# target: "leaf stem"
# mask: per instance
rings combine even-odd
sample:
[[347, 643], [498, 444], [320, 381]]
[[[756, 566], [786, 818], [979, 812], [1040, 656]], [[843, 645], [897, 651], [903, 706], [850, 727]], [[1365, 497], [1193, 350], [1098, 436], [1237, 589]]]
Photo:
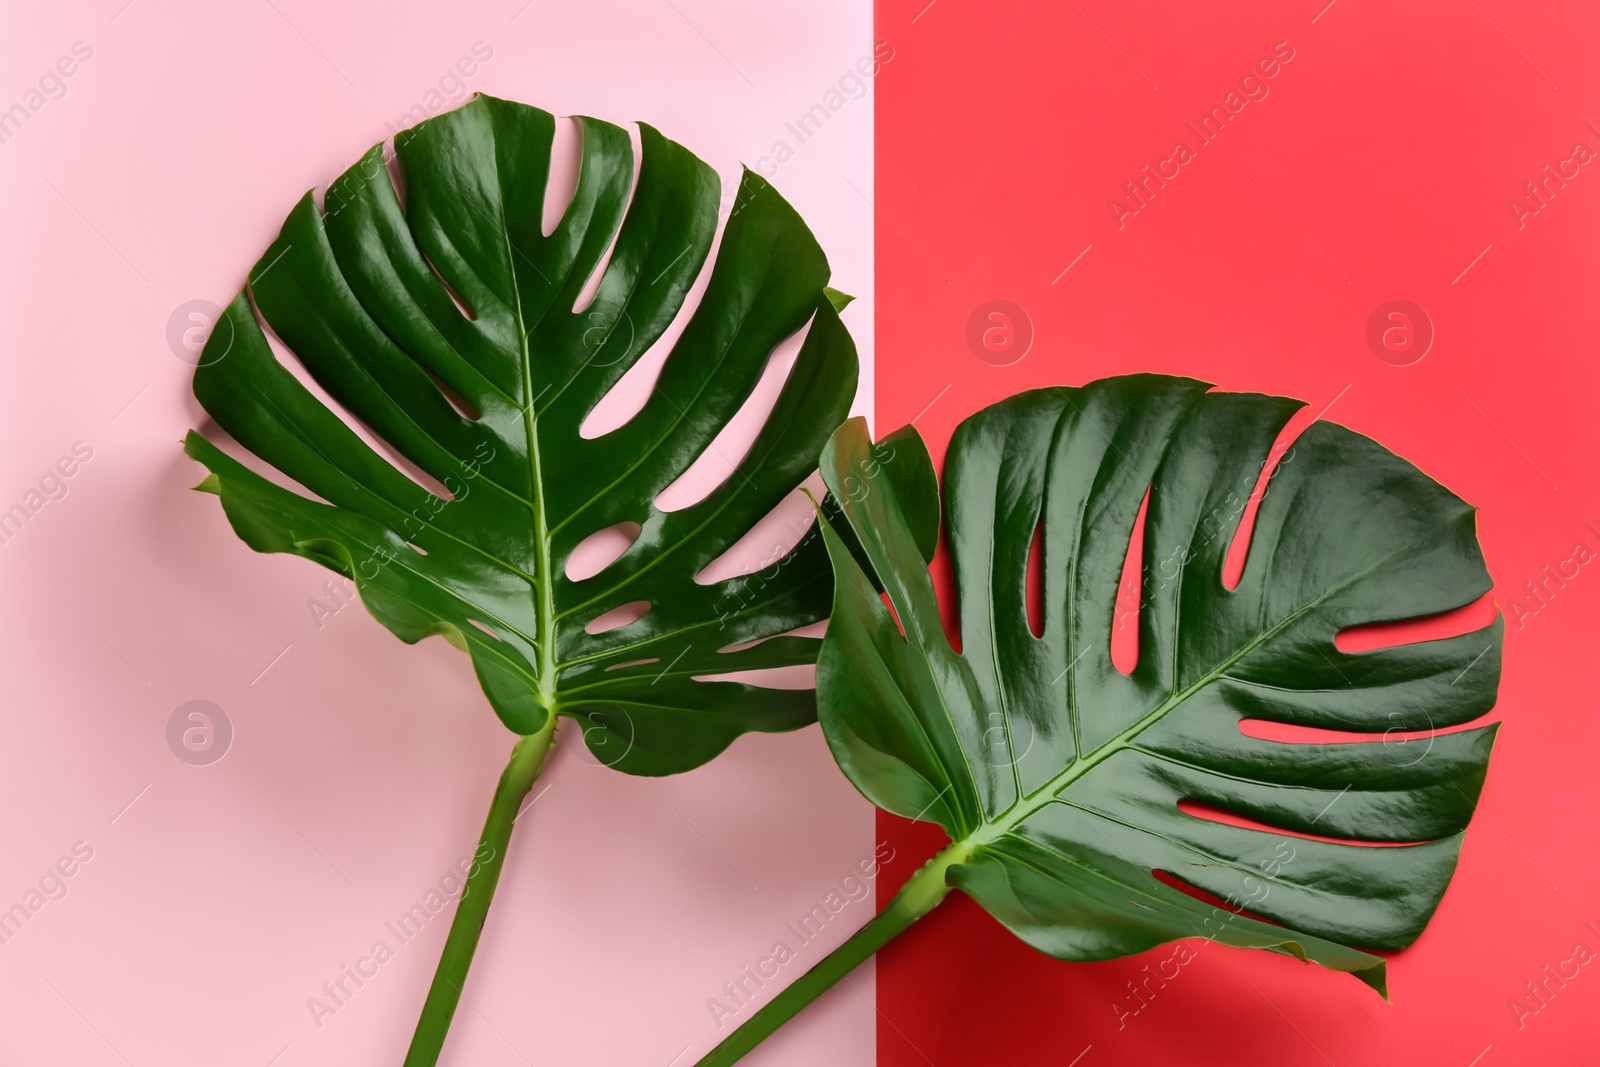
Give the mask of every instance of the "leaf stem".
[[518, 740], [497, 785], [474, 861], [474, 871], [470, 874], [456, 910], [447, 940], [403, 1067], [435, 1067], [457, 1006], [503, 866], [505, 853], [522, 800], [541, 773], [554, 739], [556, 717], [552, 712], [545, 727]]
[[802, 1009], [923, 916], [939, 905], [949, 893], [946, 871], [970, 857], [970, 846], [961, 841], [945, 848], [911, 876], [883, 910], [842, 945], [774, 997], [696, 1064], [696, 1067], [730, 1067], [802, 1010]]

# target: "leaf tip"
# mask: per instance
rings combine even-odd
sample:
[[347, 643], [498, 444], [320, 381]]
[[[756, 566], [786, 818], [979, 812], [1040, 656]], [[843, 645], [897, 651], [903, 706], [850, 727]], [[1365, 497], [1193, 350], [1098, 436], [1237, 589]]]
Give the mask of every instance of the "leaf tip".
[[1362, 970], [1351, 972], [1354, 976], [1375, 991], [1389, 1004], [1394, 1004], [1387, 991], [1386, 972], [1386, 961], [1381, 961], [1373, 966]]

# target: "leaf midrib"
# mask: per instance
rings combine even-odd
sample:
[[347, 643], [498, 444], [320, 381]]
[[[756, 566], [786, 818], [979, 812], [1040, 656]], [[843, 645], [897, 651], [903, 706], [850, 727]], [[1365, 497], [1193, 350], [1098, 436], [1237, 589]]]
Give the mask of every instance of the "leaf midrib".
[[[555, 628], [558, 618], [554, 604], [551, 541], [554, 532], [549, 527], [538, 430], [539, 412], [533, 386], [530, 339], [532, 330], [543, 320], [562, 290], [557, 285], [532, 326], [527, 323], [515, 256], [519, 251], [510, 239], [502, 195], [500, 202], [500, 232], [505, 250], [513, 307], [518, 329], [524, 399], [521, 404], [530, 472], [531, 499], [529, 503], [537, 576], [534, 607], [539, 640], [535, 643], [539, 660], [536, 671], [539, 702], [552, 717], [560, 712], [558, 676], [559, 666], [555, 658]], [[562, 281], [571, 278], [570, 263]], [[575, 379], [575, 375], [562, 385], [562, 391]], [[625, 218], [618, 221], [618, 229], [625, 223]]]
[[[539, 638], [536, 643], [539, 661], [536, 673], [539, 701], [551, 717], [557, 714], [554, 654], [554, 616], [549, 544], [542, 474], [542, 460], [539, 447], [531, 362], [530, 331], [525, 320], [523, 299], [502, 196], [500, 200], [500, 231], [504, 245], [521, 352], [525, 438], [530, 467], [530, 508], [537, 580], [534, 584], [536, 625]], [[540, 314], [541, 321], [549, 305]]]
[[1286, 615], [1187, 686], [1171, 695], [1160, 704], [1087, 756], [1076, 760], [1028, 798], [1017, 802], [992, 820], [987, 820], [963, 838], [960, 844], [975, 847], [991, 844], [1010, 834], [1029, 818], [1058, 799], [1060, 794], [1074, 782], [1115, 754], [1128, 749], [1136, 738], [1202, 689], [1211, 684], [1246, 656], [1332, 596], [1369, 572], [1370, 568], [1330, 589]]
[[[534, 546], [534, 605], [537, 639], [532, 641], [538, 653], [537, 688], [541, 704], [553, 714], [558, 714], [561, 702], [560, 675], [564, 669], [587, 660], [608, 658], [633, 646], [611, 650], [570, 662], [558, 662], [555, 653], [555, 628], [562, 619], [618, 591], [626, 582], [602, 591], [582, 603], [557, 613], [554, 602], [551, 542], [556, 533], [596, 501], [606, 490], [596, 494], [552, 528], [546, 507], [538, 429], [540, 413], [533, 390], [530, 335], [552, 306], [547, 303], [532, 327], [528, 327], [515, 256], [519, 251], [511, 240], [502, 199], [499, 230], [506, 255], [513, 311], [517, 322], [525, 400], [517, 404], [522, 409], [531, 484], [530, 500], [521, 500], [529, 508]], [[661, 437], [641, 457], [628, 467], [623, 476], [638, 468], [661, 444]], [[697, 529], [703, 529], [734, 501], [730, 497], [704, 520]], [[690, 408], [709, 386], [713, 375], [708, 375], [690, 401]], [[679, 408], [679, 418], [672, 420], [672, 429], [688, 419], [686, 409]], [[642, 276], [642, 271], [624, 299], [624, 306], [630, 301]], [[485, 552], [487, 557], [520, 574], [520, 569]], [[577, 378], [576, 374], [562, 384], [557, 397]], [[724, 360], [733, 343], [732, 337], [720, 354]], [[646, 565], [646, 571], [660, 562], [659, 558]], [[505, 489], [509, 498], [520, 501], [517, 495]], [[652, 642], [674, 634], [654, 635]], [[639, 576], [633, 573], [628, 582]], [[736, 327], [733, 338], [740, 333]]]
[[[711, 386], [717, 372], [723, 368], [729, 352], [740, 336], [749, 318], [751, 309], [747, 306], [717, 355], [717, 363], [704, 377], [686, 405], [681, 406], [667, 397], [679, 414], [636, 459], [622, 470], [612, 482], [595, 493], [563, 521], [563, 525], [641, 468], [665, 443], [668, 436], [686, 422], [694, 429], [688, 413]], [[586, 600], [570, 606], [560, 614], [564, 618], [616, 594], [619, 590], [660, 564], [688, 541], [683, 538], [611, 586], [597, 591]], [[737, 494], [737, 489], [692, 532], [698, 532], [708, 526], [721, 512], [731, 505]], [[716, 435], [697, 453], [697, 457], [714, 444]], [[738, 464], [734, 464], [735, 470], [742, 474]], [[659, 380], [655, 389], [659, 390]]]

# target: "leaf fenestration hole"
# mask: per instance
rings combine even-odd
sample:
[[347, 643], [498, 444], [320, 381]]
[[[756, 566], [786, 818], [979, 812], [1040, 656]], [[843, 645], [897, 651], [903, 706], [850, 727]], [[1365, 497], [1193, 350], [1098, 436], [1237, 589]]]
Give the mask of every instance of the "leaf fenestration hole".
[[[589, 307], [597, 295], [623, 229], [620, 223], [575, 300], [572, 310], [574, 314], [583, 314]], [[642, 164], [642, 139], [636, 123], [626, 125], [632, 151], [632, 178], [629, 192], [622, 217], [624, 221], [631, 210], [634, 196], [637, 190]]]
[[444, 277], [437, 267], [427, 255], [419, 250], [419, 254], [437, 281], [447, 294], [464, 318], [470, 321], [475, 321], [477, 317], [475, 311], [465, 299]]
[[639, 523], [624, 521], [594, 532], [579, 542], [568, 556], [564, 569], [568, 579], [576, 582], [585, 580], [598, 574], [622, 555], [638, 538], [643, 530]]
[[905, 628], [901, 621], [889, 595], [887, 592], [878, 594], [890, 617], [901, 637], [905, 639]]
[[1456, 637], [1479, 630], [1491, 624], [1499, 612], [1491, 591], [1469, 604], [1445, 612], [1409, 619], [1356, 625], [1342, 629], [1334, 637], [1335, 646], [1341, 653], [1356, 654], [1403, 645]]
[[1371, 841], [1361, 839], [1330, 836], [1283, 828], [1208, 802], [1185, 798], [1177, 802], [1177, 808], [1185, 814], [1198, 819], [1285, 837], [1367, 847], [1394, 847], [1417, 842]]
[[198, 432], [227, 455], [239, 462], [249, 470], [282, 489], [301, 495], [324, 505], [333, 506], [331, 502], [239, 443], [208, 414], [203, 414], [197, 427]]
[[1260, 503], [1284, 456], [1291, 451], [1294, 442], [1306, 428], [1315, 421], [1315, 416], [1309, 407], [1302, 407], [1283, 427], [1275, 439], [1239, 514], [1239, 520], [1231, 538], [1223, 561], [1222, 584], [1229, 591], [1236, 589], [1241, 580], [1248, 555]]
[[467, 618], [468, 623], [493, 639], [497, 641], [501, 640], [498, 634], [485, 624], [473, 618]]
[[[328, 393], [287, 345], [281, 340], [255, 304], [251, 294], [251, 308], [274, 359], [286, 371], [319, 403], [370, 448], [421, 490], [442, 501], [451, 502], [454, 496], [442, 483], [402, 454]], [[254, 395], [291, 433], [304, 438], [306, 430], [296, 426], [287, 412], [265, 394], [258, 392]]]
[[610, 665], [603, 669], [607, 672], [655, 663], [660, 661], [659, 657], [648, 657], [641, 659], [633, 660], [621, 663]]
[[952, 554], [950, 550], [948, 536], [942, 535], [929, 569], [936, 589], [947, 589], [953, 591], [949, 597], [941, 596], [937, 598], [941, 624], [952, 650], [959, 656], [963, 650], [961, 631], [961, 609], [959, 589], [956, 581]]
[[481, 420], [481, 411], [469, 400], [458, 392], [451, 385], [427, 368], [423, 368], [440, 392], [456, 411], [466, 420], [475, 422]]
[[667, 359], [698, 307], [708, 286], [727, 220], [719, 217], [712, 243], [693, 284], [686, 292], [681, 306], [665, 330], [595, 405], [584, 418], [579, 431], [582, 438], [593, 439], [615, 431], [628, 423], [642, 411], [653, 393]]
[[1252, 912], [1213, 894], [1168, 871], [1154, 868], [1150, 873], [1154, 879], [1164, 885], [1211, 907], [1218, 908], [1264, 923], [1275, 926], [1283, 925]]
[[[784, 497], [776, 507], [754, 525], [732, 545], [698, 572], [693, 579], [697, 585], [710, 585], [743, 575], [753, 576], [745, 584], [745, 589], [756, 588], [777, 580], [790, 552], [816, 525], [816, 514], [810, 500], [798, 489]], [[814, 471], [801, 485], [821, 500], [825, 492], [820, 475]]]
[[403, 167], [400, 162], [394, 138], [392, 136], [384, 141], [383, 158], [385, 169], [395, 193], [398, 202], [403, 210], [406, 203], [406, 190]]
[[545, 189], [541, 226], [543, 236], [548, 237], [556, 230], [572, 201], [578, 184], [582, 158], [583, 133], [581, 123], [573, 117], [557, 116], [551, 148], [549, 172]]
[[770, 415], [795, 364], [810, 322], [806, 326], [779, 344], [772, 352], [751, 392], [735, 413], [683, 473], [657, 495], [653, 505], [665, 513], [681, 510], [703, 501], [726, 482], [733, 479], [755, 485], [740, 466]]
[[641, 600], [626, 603], [601, 614], [588, 622], [585, 626], [585, 631], [591, 635], [595, 635], [624, 627], [638, 621], [648, 614], [652, 606], [649, 601]]
[[1129, 537], [1129, 542], [1116, 592], [1111, 630], [1110, 655], [1113, 666], [1122, 675], [1130, 675], [1137, 668], [1140, 652], [1139, 629], [1142, 604], [1143, 546], [1150, 491], [1147, 487]]
[[789, 666], [765, 668], [724, 673], [692, 676], [692, 680], [698, 682], [733, 681], [764, 689], [783, 690], [799, 690], [814, 689], [816, 684], [814, 663]]
[[793, 636], [800, 637], [823, 638], [829, 621], [825, 619], [769, 637], [764, 637], [728, 646], [718, 649], [719, 654], [729, 654], [745, 650], [759, 645], [779, 637]]
[[[406, 189], [404, 169], [401, 164], [393, 137], [385, 142], [383, 158], [386, 172], [398, 202], [403, 211], [406, 204]], [[441, 285], [462, 314], [467, 320], [476, 320], [476, 313], [460, 294], [446, 280], [428, 256], [419, 247], [418, 252], [425, 264]]]
[[1025, 593], [1025, 605], [1029, 630], [1036, 639], [1044, 635], [1044, 589], [1043, 548], [1044, 518], [1041, 512], [1031, 539], [1027, 562]]
[[[1355, 743], [1401, 745], [1414, 741], [1424, 741], [1451, 731], [1439, 731], [1432, 729], [1414, 729], [1408, 730], [1391, 727], [1382, 731], [1347, 731], [1260, 719], [1247, 718], [1240, 720], [1238, 727], [1241, 734], [1254, 739], [1285, 744], [1336, 744]], [[1396, 764], [1403, 764], [1407, 760], [1397, 757]]]

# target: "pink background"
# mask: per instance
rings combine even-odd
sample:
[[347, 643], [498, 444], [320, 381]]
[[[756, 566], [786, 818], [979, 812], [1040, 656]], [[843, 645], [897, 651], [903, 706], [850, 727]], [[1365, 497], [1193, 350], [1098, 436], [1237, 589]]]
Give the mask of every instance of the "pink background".
[[[0, 348], [7, 356], [0, 435], [0, 511], [19, 501], [78, 440], [94, 454], [0, 552], [8, 634], [0, 652], [7, 689], [0, 760], [0, 908], [20, 899], [79, 840], [94, 855], [0, 952], [0, 1062], [22, 1064], [394, 1064], [403, 1056], [449, 921], [439, 916], [318, 1029], [305, 1002], [369, 949], [473, 844], [512, 739], [487, 708], [465, 657], [437, 639], [407, 649], [355, 605], [317, 624], [308, 605], [331, 575], [297, 558], [254, 555], [232, 536], [214, 497], [186, 491], [201, 476], [178, 442], [202, 417], [165, 335], [172, 310], [193, 299], [225, 303], [302, 191], [331, 181], [480, 41], [494, 51], [466, 86], [557, 111], [652, 122], [731, 176], [769, 153], [774, 141], [872, 47], [872, 13], [864, 0], [746, 4], [700, 0], [419, 4], [107, 2], [8, 10], [0, 33], [0, 108], [20, 99], [79, 40], [94, 53], [0, 150]], [[874, 848], [872, 812], [835, 770], [815, 727], [792, 736], [746, 738], [702, 771], [656, 782], [586, 764], [569, 738], [558, 750], [518, 831], [444, 1063], [690, 1064], [719, 1038], [705, 1003]], [[834, 284], [860, 298], [844, 313], [868, 369], [857, 407], [871, 412], [873, 119], [871, 98], [852, 101], [772, 177], [814, 227], [834, 266]], [[871, 966], [748, 1061], [771, 1066], [874, 1062]], [[236, 730], [231, 751], [212, 766], [186, 766], [167, 749], [167, 717], [192, 698], [220, 704]], [[871, 900], [850, 905], [828, 937], [835, 942], [872, 912]]]

